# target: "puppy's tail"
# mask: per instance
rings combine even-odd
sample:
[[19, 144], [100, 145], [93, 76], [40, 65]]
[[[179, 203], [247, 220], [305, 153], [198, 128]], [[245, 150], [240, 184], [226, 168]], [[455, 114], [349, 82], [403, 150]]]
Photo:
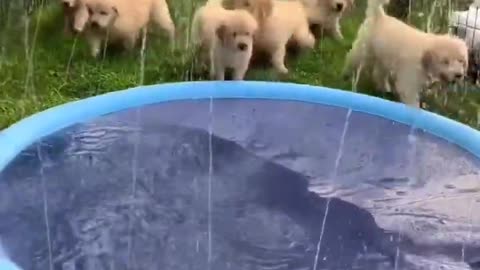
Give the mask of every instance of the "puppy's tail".
[[384, 15], [385, 13], [383, 6], [389, 3], [389, 0], [368, 0], [367, 8], [366, 13], [367, 18], [377, 18]]

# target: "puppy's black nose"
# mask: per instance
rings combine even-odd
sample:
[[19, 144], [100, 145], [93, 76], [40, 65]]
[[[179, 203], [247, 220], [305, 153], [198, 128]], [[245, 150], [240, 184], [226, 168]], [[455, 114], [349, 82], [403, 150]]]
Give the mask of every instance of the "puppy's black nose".
[[242, 51], [245, 51], [247, 48], [248, 47], [247, 44], [243, 43], [239, 43], [238, 45], [238, 49]]
[[336, 10], [338, 11], [342, 11], [344, 6], [343, 3], [337, 3], [336, 6]]
[[98, 22], [94, 21], [92, 22], [91, 23], [91, 27], [94, 28], [99, 28], [100, 24], [99, 26]]
[[458, 73], [456, 74], [455, 75], [455, 79], [459, 80], [463, 78], [463, 74], [462, 73]]

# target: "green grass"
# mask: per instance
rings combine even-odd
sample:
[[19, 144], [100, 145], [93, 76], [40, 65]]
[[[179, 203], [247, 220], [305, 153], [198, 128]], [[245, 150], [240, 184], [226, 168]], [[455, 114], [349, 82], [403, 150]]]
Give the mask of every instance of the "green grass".
[[[56, 105], [112, 91], [120, 90], [139, 85], [141, 81], [140, 66], [140, 52], [123, 53], [97, 60], [91, 58], [85, 42], [64, 37], [62, 31], [62, 17], [56, 5], [44, 8], [41, 13], [37, 11], [31, 18], [27, 36], [23, 20], [16, 16], [10, 16], [9, 20], [3, 18], [0, 28], [0, 129], [7, 127], [11, 124], [29, 115]], [[286, 77], [278, 77], [273, 71], [260, 69], [252, 70], [247, 76], [248, 80], [258, 80], [286, 81], [305, 84], [319, 85], [343, 89], [352, 89], [351, 83], [342, 79], [340, 75], [346, 53], [350, 48], [358, 27], [363, 19], [364, 6], [361, 2], [355, 11], [343, 21], [343, 32], [346, 39], [342, 42], [337, 42], [327, 38], [322, 40], [313, 51], [304, 53], [297, 59], [288, 63], [290, 74]], [[146, 53], [144, 84], [154, 84], [190, 80], [202, 80], [197, 68], [192, 68], [192, 54], [183, 48], [186, 41], [178, 41], [179, 46], [174, 52], [170, 52], [165, 38], [159, 36], [149, 37]], [[474, 91], [442, 91], [442, 94], [427, 96], [426, 101], [428, 109], [478, 128], [477, 114], [480, 103], [480, 94]], [[179, 33], [186, 33], [194, 6], [189, 0], [183, 1], [170, 1], [173, 5], [172, 9], [177, 28], [182, 29]], [[358, 87], [359, 92], [375, 95], [380, 93], [373, 92], [368, 84], [362, 84]], [[426, 24], [419, 19], [419, 27]]]

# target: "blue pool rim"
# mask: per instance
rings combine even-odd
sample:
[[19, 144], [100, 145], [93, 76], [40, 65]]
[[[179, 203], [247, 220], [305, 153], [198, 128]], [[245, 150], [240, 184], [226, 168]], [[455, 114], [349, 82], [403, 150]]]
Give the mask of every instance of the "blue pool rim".
[[69, 103], [52, 108], [29, 117], [0, 132], [0, 172], [23, 150], [35, 142], [64, 128], [93, 119], [97, 117], [124, 110], [152, 104], [173, 101], [208, 99], [258, 99], [292, 101], [296, 101], [340, 107], [385, 118], [421, 129], [427, 132], [457, 145], [480, 159], [480, 132], [468, 126], [433, 113], [413, 108], [403, 104], [353, 92], [329, 88], [289, 83], [249, 81], [229, 82], [209, 81], [211, 82], [189, 82], [171, 83], [148, 86], [143, 86], [110, 93]]

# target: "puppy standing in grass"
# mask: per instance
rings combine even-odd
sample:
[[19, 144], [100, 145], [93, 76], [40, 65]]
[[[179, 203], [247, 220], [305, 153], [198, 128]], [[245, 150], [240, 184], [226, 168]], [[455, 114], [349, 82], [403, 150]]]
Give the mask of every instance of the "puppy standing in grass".
[[445, 83], [449, 83], [462, 80], [466, 72], [468, 63], [468, 50], [464, 41], [458, 38], [447, 35], [441, 35], [422, 32], [393, 17], [389, 16], [384, 12], [383, 5], [388, 3], [388, 0], [370, 0], [367, 9], [367, 16], [360, 28], [356, 39], [351, 50], [347, 56], [344, 73], [350, 74], [360, 68], [373, 66], [374, 80], [380, 88], [387, 82], [391, 82], [393, 90], [398, 94], [401, 101], [412, 106], [419, 107], [420, 92], [432, 81], [439, 81]]
[[141, 32], [146, 30], [148, 24], [152, 21], [160, 28], [167, 32], [172, 46], [175, 40], [175, 26], [171, 18], [168, 6], [165, 0], [137, 0], [133, 1], [129, 0], [81, 0], [86, 2], [89, 15], [89, 23], [88, 28], [85, 34], [91, 48], [91, 52], [94, 57], [98, 56], [101, 46], [103, 42], [114, 43], [121, 43], [125, 48], [130, 50], [134, 48], [140, 36]]
[[233, 4], [233, 8], [238, 9], [244, 9], [257, 16], [261, 15], [261, 19], [259, 19], [259, 29], [256, 34], [254, 40], [254, 45], [255, 51], [264, 51], [269, 54], [273, 66], [280, 74], [287, 74], [288, 70], [285, 64], [285, 59], [287, 47], [287, 43], [292, 39], [298, 44], [300, 48], [306, 48], [313, 49], [316, 40], [310, 31], [306, 12], [302, 3], [296, 0], [287, 1], [281, 0], [230, 0]]
[[340, 20], [343, 16], [346, 11], [352, 8], [354, 4], [354, 0], [301, 0], [307, 12], [308, 19], [311, 29], [318, 38], [324, 34], [332, 36], [336, 40], [343, 40], [343, 36], [340, 25]]
[[258, 25], [254, 17], [246, 11], [242, 10], [228, 10], [223, 7], [221, 2], [217, 0], [211, 0], [196, 11], [192, 24], [192, 35], [194, 43], [202, 49], [209, 51], [210, 69], [210, 75], [212, 79], [220, 80], [224, 80], [226, 68], [231, 68], [233, 71], [233, 80], [243, 80], [248, 68], [252, 54], [253, 40], [253, 35], [257, 31]]

